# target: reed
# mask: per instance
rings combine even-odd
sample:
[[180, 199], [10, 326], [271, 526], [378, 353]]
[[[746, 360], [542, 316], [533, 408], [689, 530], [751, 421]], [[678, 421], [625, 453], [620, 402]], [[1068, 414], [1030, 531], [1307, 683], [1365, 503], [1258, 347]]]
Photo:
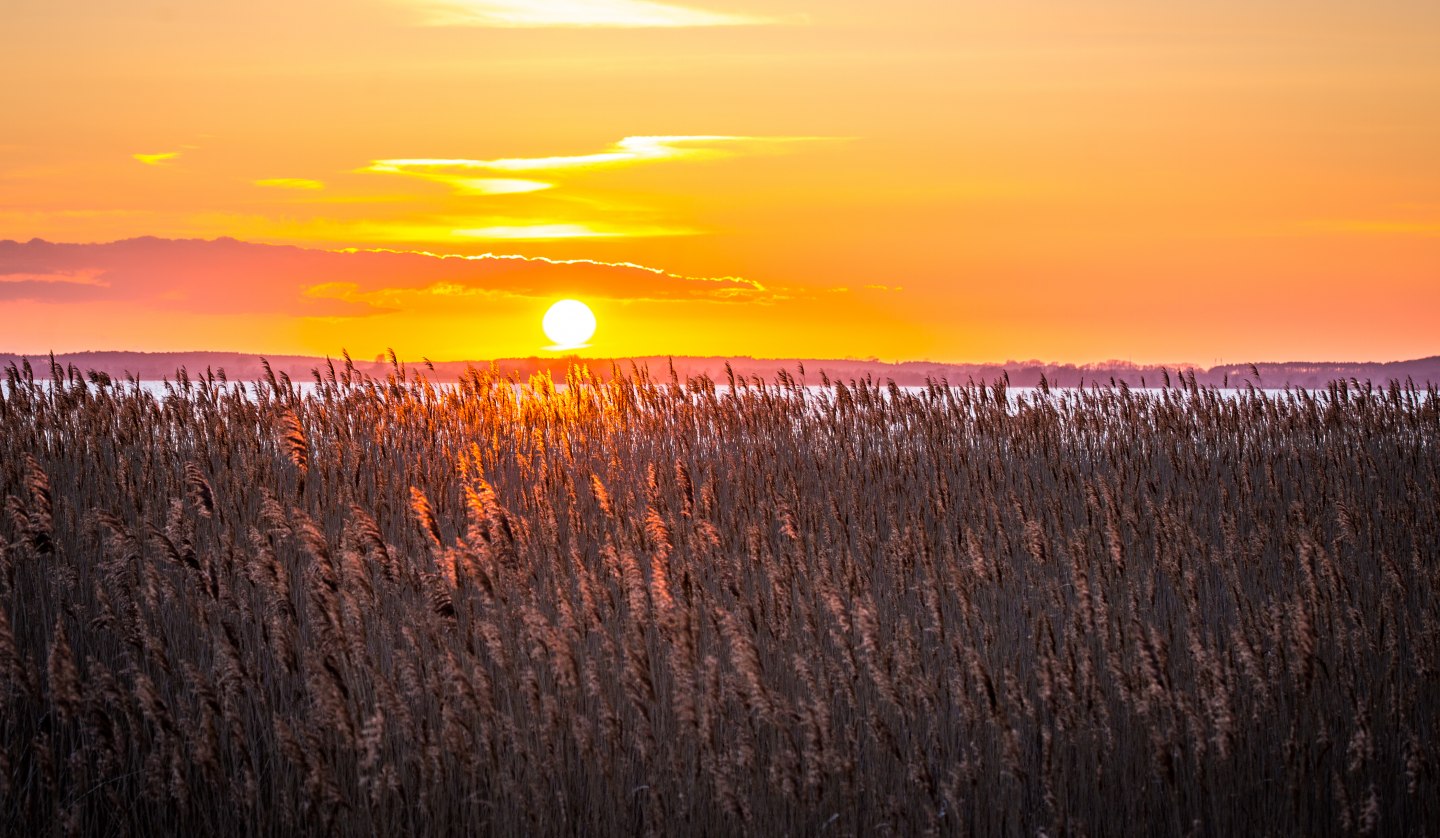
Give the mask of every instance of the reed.
[[1440, 392], [1406, 383], [1222, 395], [1183, 377], [1159, 390], [1046, 388], [1019, 396], [1002, 381], [904, 390], [865, 378], [805, 389], [803, 370], [721, 388], [707, 378], [652, 380], [645, 370], [573, 371], [564, 389], [472, 369], [456, 387], [438, 387], [396, 362], [387, 378], [317, 373], [311, 392], [272, 374], [254, 385], [179, 374], [163, 399], [99, 375], [6, 369], [0, 439], [0, 830], [8, 834], [914, 834], [1425, 834], [1440, 831], [1440, 774], [1431, 743], [1440, 724]]

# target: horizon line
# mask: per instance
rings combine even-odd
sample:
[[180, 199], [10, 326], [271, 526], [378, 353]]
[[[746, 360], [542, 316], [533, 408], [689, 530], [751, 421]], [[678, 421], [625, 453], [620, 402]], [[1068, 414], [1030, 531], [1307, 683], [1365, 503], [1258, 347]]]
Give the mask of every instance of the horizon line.
[[[874, 357], [758, 356], [743, 354], [704, 355], [661, 353], [598, 356], [565, 355], [549, 346], [549, 355], [538, 354], [436, 360], [422, 355], [414, 358], [396, 358], [401, 364], [490, 364], [508, 361], [555, 361], [606, 362], [636, 360], [690, 359], [700, 361], [744, 360], [753, 362], [844, 363], [871, 364], [888, 366], [933, 365], [964, 367], [1049, 367], [1086, 369], [1179, 369], [1209, 371], [1236, 367], [1312, 365], [1343, 366], [1383, 366], [1440, 361], [1440, 354], [1387, 360], [1343, 359], [1311, 359], [1224, 361], [1211, 365], [1180, 361], [1144, 363], [1115, 358], [1081, 362], [1032, 359], [1007, 359], [1003, 361], [955, 361], [924, 358], [903, 360]], [[345, 358], [347, 351], [344, 347], [337, 355], [282, 352], [271, 353], [224, 349], [166, 350], [91, 349], [84, 350], [31, 352], [0, 351], [0, 359], [42, 359], [92, 355], [129, 355], [155, 357], [189, 355], [220, 355], [249, 357], [256, 360], [287, 359], [324, 362]], [[356, 364], [391, 364], [383, 352], [372, 359], [349, 358]]]

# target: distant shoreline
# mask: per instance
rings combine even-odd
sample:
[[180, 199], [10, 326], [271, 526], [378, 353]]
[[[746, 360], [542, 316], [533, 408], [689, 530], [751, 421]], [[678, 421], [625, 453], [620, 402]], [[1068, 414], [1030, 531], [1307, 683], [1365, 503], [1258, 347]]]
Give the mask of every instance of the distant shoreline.
[[[607, 377], [613, 364], [628, 371], [633, 363], [659, 381], [670, 378], [672, 368], [680, 379], [702, 375], [726, 383], [732, 373], [738, 379], [774, 381], [781, 372], [809, 384], [821, 384], [824, 378], [845, 381], [869, 377], [903, 386], [921, 386], [932, 380], [958, 384], [1006, 379], [1015, 387], [1037, 387], [1043, 379], [1050, 386], [1069, 387], [1114, 381], [1133, 387], [1159, 387], [1183, 374], [1200, 386], [1279, 388], [1284, 386], [1321, 387], [1333, 380], [1440, 382], [1440, 356], [1393, 362], [1322, 362], [1306, 361], [1224, 364], [1208, 368], [1188, 365], [1133, 365], [1122, 362], [1080, 365], [1025, 361], [979, 364], [950, 364], [924, 361], [888, 362], [847, 359], [761, 359], [746, 357], [649, 356], [606, 359], [559, 356], [442, 362], [398, 361], [409, 374], [420, 374], [435, 382], [458, 381], [471, 366], [480, 369], [498, 368], [503, 374], [524, 379], [544, 371], [560, 382], [574, 363], [584, 364], [596, 375]], [[235, 382], [265, 379], [265, 362], [278, 377], [282, 372], [297, 383], [315, 380], [315, 371], [328, 379], [332, 364], [337, 375], [343, 374], [347, 362], [342, 358], [224, 352], [160, 352], [95, 351], [53, 355], [61, 369], [76, 368], [84, 375], [93, 370], [121, 380], [133, 377], [147, 382], [173, 379], [182, 367], [191, 378], [203, 378], [206, 372]], [[49, 377], [51, 356], [0, 352], [0, 367], [31, 365], [36, 377]], [[354, 372], [381, 378], [396, 370], [392, 361], [350, 361]]]

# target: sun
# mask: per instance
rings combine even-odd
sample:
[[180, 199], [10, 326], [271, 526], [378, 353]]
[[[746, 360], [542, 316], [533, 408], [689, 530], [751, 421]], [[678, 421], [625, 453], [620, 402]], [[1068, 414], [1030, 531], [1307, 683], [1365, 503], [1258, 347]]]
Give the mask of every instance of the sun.
[[542, 327], [545, 334], [555, 344], [548, 349], [555, 350], [583, 348], [596, 331], [596, 318], [588, 306], [577, 300], [565, 299], [554, 303], [543, 316]]

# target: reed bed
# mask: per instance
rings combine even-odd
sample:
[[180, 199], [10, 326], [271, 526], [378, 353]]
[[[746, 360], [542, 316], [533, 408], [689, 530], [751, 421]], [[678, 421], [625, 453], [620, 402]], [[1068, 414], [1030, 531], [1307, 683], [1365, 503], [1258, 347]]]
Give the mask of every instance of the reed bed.
[[397, 364], [384, 380], [328, 367], [305, 393], [281, 376], [246, 385], [180, 373], [166, 398], [78, 369], [9, 368], [0, 413], [0, 832], [17, 835], [292, 834], [1040, 835], [1433, 834], [1440, 830], [1440, 598], [1440, 396], [1433, 387], [1338, 382], [1319, 392], [1221, 394], [1183, 380], [1158, 391], [1044, 389], [1017, 401], [1002, 382], [903, 390], [873, 381], [806, 381], [803, 369], [769, 381], [653, 380], [643, 370], [573, 371], [563, 388], [474, 369], [455, 387], [438, 387]]

